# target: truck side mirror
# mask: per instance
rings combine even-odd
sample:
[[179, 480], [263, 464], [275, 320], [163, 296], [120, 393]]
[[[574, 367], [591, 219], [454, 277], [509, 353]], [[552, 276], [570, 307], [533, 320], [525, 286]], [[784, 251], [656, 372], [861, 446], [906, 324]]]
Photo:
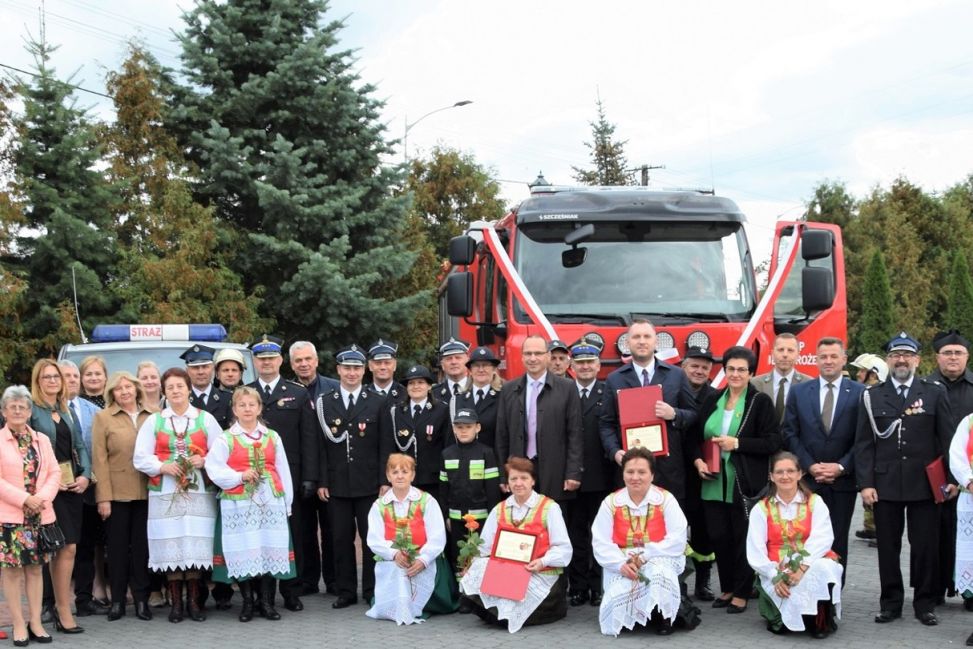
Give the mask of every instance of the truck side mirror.
[[832, 254], [833, 248], [833, 237], [831, 232], [827, 230], [817, 229], [804, 229], [801, 238], [801, 248], [802, 258], [806, 261], [811, 261], [826, 258]]
[[835, 284], [833, 272], [830, 268], [808, 266], [802, 269], [802, 304], [804, 312], [809, 315], [813, 312], [825, 310], [831, 307], [835, 298]]
[[475, 240], [469, 235], [461, 235], [451, 239], [449, 243], [449, 260], [452, 265], [469, 265], [474, 262], [477, 244]]
[[470, 317], [473, 312], [472, 298], [473, 294], [473, 274], [467, 271], [450, 274], [446, 281], [446, 304], [448, 315], [458, 317]]

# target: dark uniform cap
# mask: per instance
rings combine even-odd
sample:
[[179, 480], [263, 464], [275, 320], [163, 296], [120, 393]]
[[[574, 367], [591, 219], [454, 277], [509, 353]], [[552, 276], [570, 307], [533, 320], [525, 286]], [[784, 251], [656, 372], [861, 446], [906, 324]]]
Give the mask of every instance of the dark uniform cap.
[[368, 349], [368, 356], [369, 360], [382, 360], [395, 359], [397, 352], [397, 345], [389, 341], [385, 341], [381, 338]]
[[469, 345], [464, 342], [451, 337], [447, 342], [442, 345], [439, 350], [440, 357], [445, 357], [450, 355], [465, 354], [469, 352]]
[[706, 347], [694, 346], [689, 346], [683, 359], [697, 358], [695, 359], [704, 359], [713, 362], [719, 362], [718, 358], [713, 356], [710, 350]]
[[898, 351], [904, 351], [918, 354], [920, 349], [919, 343], [905, 332], [903, 331], [894, 337], [886, 344], [885, 349], [886, 353], [890, 353]]
[[571, 346], [570, 353], [573, 360], [590, 360], [599, 359], [601, 348], [593, 342], [583, 337]]
[[200, 366], [214, 363], [213, 362], [215, 350], [206, 346], [196, 344], [181, 354], [180, 358], [184, 360], [187, 366]]
[[933, 340], [933, 348], [938, 353], [945, 345], [960, 345], [969, 350], [970, 348], [970, 342], [955, 329], [938, 333]]
[[432, 386], [433, 378], [431, 372], [425, 367], [421, 365], [417, 365], [409, 368], [404, 375], [403, 382], [407, 384], [410, 380], [424, 380]]
[[558, 339], [554, 339], [548, 343], [548, 352], [552, 352], [556, 350], [562, 350], [566, 353], [568, 353], [569, 349], [567, 345], [563, 342]]
[[264, 334], [260, 341], [250, 346], [254, 357], [269, 357], [281, 355], [283, 342], [281, 338]]
[[500, 360], [496, 358], [496, 357], [490, 348], [486, 347], [477, 347], [470, 353], [470, 357], [466, 364], [470, 368], [474, 362], [488, 362], [492, 364], [496, 367], [500, 364]]
[[356, 344], [352, 345], [339, 351], [336, 356], [336, 362], [338, 365], [357, 366], [362, 367], [366, 364], [366, 359], [365, 355], [362, 351]]
[[467, 408], [457, 409], [452, 423], [457, 423], [470, 424], [479, 423], [478, 416], [475, 410]]

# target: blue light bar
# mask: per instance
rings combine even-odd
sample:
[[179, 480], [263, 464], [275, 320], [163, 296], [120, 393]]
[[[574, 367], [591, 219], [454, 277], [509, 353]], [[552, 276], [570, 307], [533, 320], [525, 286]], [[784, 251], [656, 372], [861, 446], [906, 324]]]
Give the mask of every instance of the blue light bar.
[[225, 327], [219, 324], [168, 324], [164, 325], [156, 324], [105, 324], [95, 326], [91, 336], [91, 342], [95, 343], [141, 341], [199, 341], [222, 342], [228, 337]]

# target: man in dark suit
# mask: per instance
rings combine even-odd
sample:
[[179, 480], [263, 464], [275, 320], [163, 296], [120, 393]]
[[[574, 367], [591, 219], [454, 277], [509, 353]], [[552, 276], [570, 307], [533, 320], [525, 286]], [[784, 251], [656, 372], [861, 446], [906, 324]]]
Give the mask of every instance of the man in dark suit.
[[580, 399], [584, 442], [584, 473], [576, 502], [569, 508], [567, 525], [574, 552], [568, 569], [570, 600], [571, 606], [579, 606], [589, 600], [592, 606], [600, 605], [602, 594], [602, 572], [592, 553], [591, 528], [600, 506], [612, 486], [613, 466], [606, 456], [599, 433], [600, 415], [606, 392], [605, 382], [597, 379], [600, 368], [600, 346], [583, 338], [571, 346], [571, 367], [574, 373], [576, 389]]
[[[550, 356], [546, 341], [538, 335], [531, 335], [524, 340], [522, 348], [523, 359], [527, 372], [522, 376], [506, 384], [501, 392], [497, 418], [496, 445], [498, 462], [503, 463], [511, 456], [525, 457], [535, 462], [536, 491], [554, 499], [560, 503], [573, 499], [581, 483], [583, 468], [583, 439], [580, 402], [574, 382], [554, 375], [548, 368]], [[501, 483], [505, 487], [506, 476], [501, 474]]]
[[[923, 625], [932, 626], [939, 623], [934, 611], [937, 599], [940, 513], [924, 468], [948, 451], [953, 432], [953, 416], [944, 387], [915, 376], [919, 361], [919, 344], [903, 331], [885, 346], [891, 375], [886, 382], [865, 389], [859, 411], [855, 452], [855, 469], [864, 504], [874, 506], [881, 587], [880, 611], [875, 618], [876, 623], [887, 623], [901, 616], [904, 599], [904, 587], [900, 567], [900, 555], [903, 529], [908, 515], [908, 532], [911, 543], [911, 584], [914, 588], [913, 601], [914, 614]], [[956, 485], [947, 485], [947, 497], [956, 497]]]
[[[302, 522], [303, 534], [301, 540], [304, 551], [304, 564], [303, 571], [299, 576], [303, 583], [303, 594], [313, 594], [320, 592], [319, 582], [323, 578], [327, 593], [336, 594], [333, 549], [334, 542], [329, 521], [328, 504], [317, 498], [316, 494], [313, 494], [302, 503], [304, 516]], [[308, 391], [308, 406], [312, 411], [317, 397], [331, 392], [339, 387], [338, 380], [318, 374], [319, 357], [315, 345], [308, 341], [296, 341], [289, 346], [288, 361], [297, 381]]]
[[394, 380], [394, 376], [397, 365], [397, 345], [393, 342], [384, 340], [380, 338], [368, 349], [368, 368], [372, 378], [372, 382], [366, 386], [372, 392], [381, 396], [386, 397], [390, 400], [390, 406], [407, 398], [405, 387], [400, 383]]
[[[468, 389], [470, 381], [467, 364], [469, 360], [469, 344], [451, 337], [448, 341], [442, 344], [439, 349], [440, 365], [444, 375], [444, 380], [432, 387], [432, 393], [435, 398], [450, 405], [452, 417], [456, 406], [452, 399]], [[498, 459], [502, 464], [506, 458]]]
[[384, 427], [386, 398], [368, 391], [362, 384], [366, 359], [360, 348], [353, 345], [336, 354], [339, 389], [318, 397], [315, 409], [321, 436], [321, 478], [318, 491], [319, 499], [328, 501], [335, 546], [337, 600], [331, 606], [338, 609], [357, 603], [357, 567], [355, 543], [356, 530], [362, 541], [362, 596], [367, 601], [375, 594], [374, 557], [365, 544], [368, 531], [368, 513], [385, 480], [385, 470], [380, 465], [380, 434]]
[[775, 338], [772, 353], [774, 369], [770, 372], [754, 377], [751, 381], [755, 388], [765, 393], [773, 399], [779, 420], [782, 424], [787, 399], [791, 388], [803, 382], [808, 381], [811, 377], [795, 370], [795, 366], [800, 353], [799, 341], [793, 333], [781, 333]]
[[654, 483], [670, 491], [682, 507], [686, 494], [686, 460], [684, 448], [685, 433], [697, 418], [697, 405], [684, 372], [679, 368], [656, 358], [656, 331], [649, 320], [638, 319], [633, 321], [628, 330], [628, 341], [633, 361], [612, 372], [606, 379], [607, 393], [600, 421], [601, 440], [608, 456], [620, 467], [623, 454], [617, 399], [618, 390], [652, 385], [661, 385], [663, 399], [656, 404], [655, 416], [667, 421], [668, 456], [656, 458]]
[[[284, 446], [293, 483], [299, 491], [294, 494], [289, 525], [293, 541], [297, 574], [302, 574], [304, 557], [302, 540], [303, 504], [314, 489], [319, 477], [319, 446], [316, 426], [306, 389], [298, 383], [284, 380], [279, 372], [283, 362], [282, 351], [282, 339], [266, 335], [251, 347], [258, 379], [249, 385], [260, 392], [263, 404], [262, 418], [266, 421], [269, 428], [277, 432]], [[303, 581], [299, 577], [279, 582], [286, 609], [293, 611], [304, 610], [300, 597], [303, 593]]]
[[834, 536], [832, 548], [839, 556], [843, 566], [847, 566], [848, 536], [857, 496], [854, 468], [854, 449], [858, 417], [858, 408], [864, 386], [843, 377], [842, 373], [847, 357], [843, 342], [839, 338], [825, 337], [817, 343], [818, 380], [805, 381], [793, 387], [787, 401], [782, 434], [785, 446], [799, 458], [807, 486], [821, 496], [829, 510]]

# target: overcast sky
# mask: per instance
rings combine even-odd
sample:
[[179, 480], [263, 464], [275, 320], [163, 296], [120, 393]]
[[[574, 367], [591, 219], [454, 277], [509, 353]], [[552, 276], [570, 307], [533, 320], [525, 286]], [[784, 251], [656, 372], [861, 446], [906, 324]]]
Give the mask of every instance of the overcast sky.
[[[737, 201], [750, 218], [750, 237], [758, 261], [768, 254], [774, 219], [798, 217], [815, 184], [825, 179], [844, 180], [857, 197], [902, 175], [930, 190], [942, 190], [973, 173], [973, 3], [961, 1], [721, 2], [460, 0], [334, 0], [327, 18], [346, 18], [341, 45], [356, 49], [361, 78], [378, 86], [390, 138], [401, 138], [406, 124], [432, 110], [466, 99], [473, 104], [433, 114], [409, 130], [409, 153], [414, 156], [439, 142], [471, 152], [503, 182], [504, 195], [514, 201], [527, 196], [526, 184], [541, 170], [551, 183], [570, 184], [572, 166], [586, 166], [596, 99], [599, 94], [633, 165], [666, 165], [651, 173], [654, 186], [710, 188]], [[105, 70], [119, 66], [127, 39], [139, 35], [164, 64], [178, 66], [178, 48], [169, 31], [182, 29], [179, 7], [191, 7], [189, 0], [47, 0], [47, 39], [62, 46], [53, 59], [61, 76], [78, 70], [74, 83], [103, 92]], [[37, 31], [38, 0], [0, 0], [5, 39], [0, 44], [0, 63], [23, 68], [31, 64], [18, 36]], [[110, 109], [98, 97], [80, 94], [81, 103], [110, 118]]]

